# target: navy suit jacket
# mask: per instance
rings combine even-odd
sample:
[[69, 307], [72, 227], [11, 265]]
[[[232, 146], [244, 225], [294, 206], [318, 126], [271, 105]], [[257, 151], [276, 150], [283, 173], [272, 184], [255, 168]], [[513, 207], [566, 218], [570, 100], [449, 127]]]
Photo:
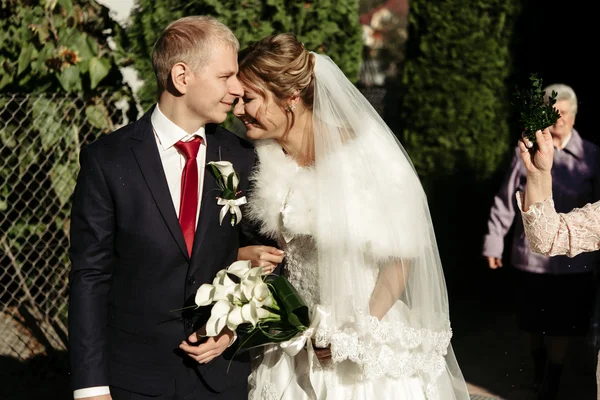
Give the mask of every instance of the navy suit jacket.
[[[215, 179], [206, 168], [200, 214], [191, 258], [189, 257], [168, 187], [150, 120], [152, 109], [139, 120], [103, 137], [81, 150], [80, 171], [73, 197], [70, 254], [71, 262], [69, 312], [69, 339], [73, 389], [109, 385], [148, 395], [162, 394], [173, 381], [173, 369], [184, 367], [196, 369], [199, 379], [213, 391], [220, 392], [228, 385], [247, 380], [250, 368], [246, 357], [235, 357], [227, 370], [230, 360], [222, 356], [205, 365], [199, 365], [179, 351], [178, 344], [208, 320], [211, 307], [205, 307], [193, 313], [175, 311], [193, 303], [195, 292], [202, 283], [211, 282], [216, 272], [234, 262], [239, 248], [249, 228], [243, 224], [231, 226], [227, 217], [219, 224], [219, 207], [215, 199], [220, 193]], [[254, 149], [249, 143], [217, 125], [206, 125], [207, 161], [231, 161], [240, 176], [240, 189], [247, 192], [249, 174], [256, 160]]]

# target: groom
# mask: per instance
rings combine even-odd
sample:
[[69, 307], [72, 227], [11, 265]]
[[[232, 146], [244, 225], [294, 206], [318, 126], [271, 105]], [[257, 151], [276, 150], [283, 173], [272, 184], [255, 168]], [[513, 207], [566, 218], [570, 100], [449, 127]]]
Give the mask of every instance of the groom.
[[222, 194], [205, 164], [211, 161], [230, 161], [240, 177], [239, 189], [245, 192], [248, 187], [248, 175], [255, 161], [253, 147], [216, 124], [224, 122], [235, 100], [244, 93], [236, 76], [238, 41], [228, 28], [211, 17], [194, 16], [180, 19], [170, 24], [155, 43], [152, 58], [160, 93], [159, 102], [139, 120], [101, 139], [81, 150], [81, 167], [73, 199], [70, 256], [72, 261], [69, 307], [69, 330], [72, 382], [75, 398], [124, 400], [157, 399], [247, 399], [247, 379], [250, 368], [244, 358], [223, 356], [234, 351], [234, 334], [226, 329], [217, 337], [199, 340], [196, 334], [209, 317], [210, 308], [192, 317], [180, 309], [192, 303], [198, 286], [212, 280], [216, 272], [236, 260], [238, 249], [245, 239], [241, 223], [233, 227], [226, 216], [221, 226], [216, 198]]

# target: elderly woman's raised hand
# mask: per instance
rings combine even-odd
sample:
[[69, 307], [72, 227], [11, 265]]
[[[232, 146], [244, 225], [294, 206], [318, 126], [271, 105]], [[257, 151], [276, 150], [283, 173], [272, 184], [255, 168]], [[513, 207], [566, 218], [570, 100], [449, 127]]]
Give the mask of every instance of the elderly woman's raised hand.
[[526, 168], [528, 175], [544, 173], [549, 173], [552, 167], [554, 148], [552, 136], [548, 128], [547, 128], [542, 131], [538, 131], [535, 133], [536, 141], [536, 145], [528, 139], [524, 132], [518, 142], [521, 153], [521, 157]]

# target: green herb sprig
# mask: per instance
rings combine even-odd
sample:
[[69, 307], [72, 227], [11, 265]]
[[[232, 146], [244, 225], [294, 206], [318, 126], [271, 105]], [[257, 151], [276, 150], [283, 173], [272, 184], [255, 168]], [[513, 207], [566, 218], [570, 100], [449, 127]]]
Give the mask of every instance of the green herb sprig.
[[560, 117], [560, 113], [554, 107], [556, 100], [557, 92], [553, 91], [549, 97], [547, 103], [544, 101], [545, 93], [542, 89], [542, 81], [539, 77], [534, 73], [529, 76], [531, 87], [524, 90], [517, 87], [515, 93], [515, 102], [513, 103], [517, 108], [519, 112], [521, 124], [525, 132], [526, 137], [535, 144], [535, 131], [542, 130], [554, 124]]

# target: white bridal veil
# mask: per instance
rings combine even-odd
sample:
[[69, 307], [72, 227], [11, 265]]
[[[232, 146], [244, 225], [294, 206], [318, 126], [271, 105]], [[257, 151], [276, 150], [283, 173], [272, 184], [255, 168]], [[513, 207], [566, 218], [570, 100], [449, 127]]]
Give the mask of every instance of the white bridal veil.
[[315, 90], [313, 114], [316, 185], [317, 242], [320, 300], [328, 315], [317, 331], [317, 345], [331, 345], [334, 363], [344, 362], [347, 376], [360, 380], [382, 377], [401, 377], [418, 376], [424, 383], [428, 399], [469, 399], [467, 389], [450, 344], [451, 334], [446, 286], [426, 196], [411, 161], [398, 140], [368, 101], [328, 56], [312, 53], [315, 58]]

